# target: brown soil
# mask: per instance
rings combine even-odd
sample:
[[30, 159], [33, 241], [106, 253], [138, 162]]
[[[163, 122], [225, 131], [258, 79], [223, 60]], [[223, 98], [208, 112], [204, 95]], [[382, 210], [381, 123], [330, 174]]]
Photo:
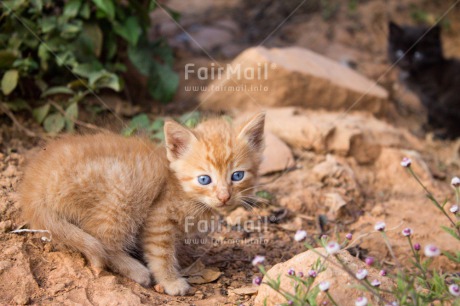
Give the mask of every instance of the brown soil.
[[[251, 286], [252, 278], [260, 273], [250, 263], [255, 254], [267, 256], [268, 267], [288, 259], [305, 249], [292, 238], [297, 229], [306, 229], [311, 239], [326, 234], [353, 232], [355, 237], [363, 235], [358, 241], [364, 253], [375, 257], [380, 264], [390, 269], [395, 264], [378, 235], [366, 235], [377, 221], [385, 220], [398, 258], [404, 263], [407, 258], [408, 248], [399, 232], [408, 225], [415, 231], [415, 240], [423, 245], [434, 242], [443, 249], [458, 250], [460, 246], [451, 240], [439, 227], [446, 222], [423, 195], [422, 191], [399, 165], [401, 157], [408, 154], [413, 157], [415, 170], [440, 200], [447, 196], [450, 202], [453, 198], [453, 192], [449, 186], [450, 178], [460, 174], [459, 141], [438, 141], [420, 131], [425, 117], [417, 100], [398, 84], [395, 72], [384, 74], [388, 67], [386, 59], [386, 24], [389, 13], [394, 20], [412, 22], [409, 17], [414, 3], [433, 16], [438, 16], [450, 6], [442, 1], [392, 1], [376, 0], [372, 1], [360, 1], [356, 10], [351, 10], [346, 6], [305, 9], [294, 15], [264, 43], [268, 46], [299, 45], [353, 65], [360, 72], [372, 79], [377, 80], [391, 92], [392, 110], [383, 119], [401, 131], [409, 130], [419, 137], [413, 147], [418, 153], [401, 150], [406, 148], [383, 148], [379, 158], [371, 164], [361, 164], [352, 156], [329, 156], [317, 152], [293, 149], [297, 166], [286, 173], [263, 177], [262, 182], [268, 183], [263, 187], [275, 197], [267, 204], [250, 212], [239, 209], [226, 219], [228, 223], [240, 216], [244, 220], [264, 220], [261, 232], [242, 231], [235, 228], [212, 234], [213, 241], [208, 240], [199, 247], [186, 245], [180, 256], [182, 261], [188, 264], [199, 258], [206, 266], [221, 270], [222, 274], [215, 282], [195, 285], [192, 295], [184, 297], [171, 297], [157, 292], [152, 288], [145, 288], [109, 271], [96, 278], [81, 255], [42, 239], [43, 233], [12, 234], [11, 230], [23, 227], [15, 197], [15, 190], [20, 179], [25, 158], [41, 141], [27, 139], [8, 122], [0, 125], [0, 299], [0, 304], [127, 305], [215, 305], [252, 304], [255, 298], [250, 289], [239, 293], [236, 289]], [[278, 14], [290, 15], [283, 10], [264, 10], [262, 19], [258, 1], [249, 1], [244, 5], [237, 1], [192, 1], [184, 6], [180, 0], [171, 2], [183, 15], [183, 22], [187, 29], [197, 25], [211, 25], [225, 17], [236, 25], [233, 40], [211, 49], [211, 55], [222, 61], [230, 60], [235, 54], [226, 55], [225, 49], [240, 50], [252, 45], [247, 40], [262, 39], [283, 20]], [[444, 39], [447, 54], [460, 56], [460, 37], [453, 36], [460, 29], [460, 9], [456, 8], [447, 15], [451, 29], [446, 31]], [[194, 61], [210, 64], [202, 52], [177, 43], [178, 69], [183, 70], [183, 63]], [[178, 113], [191, 108], [197, 100], [190, 92], [180, 91], [173, 103], [159, 111]], [[331, 207], [327, 200], [329, 194], [338, 194], [347, 204], [338, 208]], [[169, 26], [168, 36], [173, 43], [180, 30]], [[456, 269], [440, 259], [434, 263], [446, 270]], [[25, 120], [24, 125], [41, 133], [39, 127]], [[156, 19], [163, 25], [170, 21], [164, 17]], [[324, 225], [319, 222], [325, 215], [330, 220]], [[254, 28], [248, 36], [244, 29], [250, 26]], [[121, 114], [129, 115], [132, 110], [128, 107]], [[103, 125], [112, 126], [106, 118]], [[248, 24], [248, 18], [253, 18], [253, 23]]]

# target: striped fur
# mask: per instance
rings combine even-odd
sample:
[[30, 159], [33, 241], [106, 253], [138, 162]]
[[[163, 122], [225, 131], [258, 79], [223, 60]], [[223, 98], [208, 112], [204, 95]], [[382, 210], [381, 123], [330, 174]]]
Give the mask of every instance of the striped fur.
[[[250, 201], [263, 149], [263, 136], [264, 114], [258, 114], [241, 126], [234, 126], [224, 119], [212, 119], [202, 122], [192, 131], [171, 120], [165, 124], [166, 146], [157, 146], [143, 138], [127, 138], [111, 134], [68, 136], [50, 143], [29, 162], [19, 189], [19, 199], [25, 220], [34, 228], [50, 230], [53, 240], [60, 241], [84, 254], [95, 270], [99, 271], [107, 267], [145, 286], [151, 286], [151, 275], [170, 295], [184, 295], [190, 287], [178, 272], [174, 246], [176, 240], [184, 233], [184, 221], [187, 216], [206, 218], [217, 212], [224, 212], [237, 205]], [[127, 254], [140, 243], [148, 268]], [[198, 184], [197, 177], [204, 174], [212, 176], [212, 183], [205, 186]], [[231, 174], [236, 171], [246, 171], [245, 178], [239, 182], [231, 182]], [[223, 198], [228, 199], [225, 203], [218, 199]]]

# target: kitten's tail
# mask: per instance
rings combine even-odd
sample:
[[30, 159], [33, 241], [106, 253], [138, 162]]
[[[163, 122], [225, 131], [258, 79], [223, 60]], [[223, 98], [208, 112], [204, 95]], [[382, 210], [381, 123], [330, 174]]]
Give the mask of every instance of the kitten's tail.
[[69, 247], [79, 251], [83, 253], [95, 270], [102, 270], [106, 265], [107, 252], [105, 250], [101, 241], [94, 237], [77, 226], [69, 222], [68, 221], [52, 212], [41, 212], [38, 218], [30, 219], [39, 222], [33, 222], [34, 227], [39, 228], [37, 223], [41, 223], [41, 228], [45, 228], [46, 230], [50, 231], [52, 240], [56, 240], [63, 243]]

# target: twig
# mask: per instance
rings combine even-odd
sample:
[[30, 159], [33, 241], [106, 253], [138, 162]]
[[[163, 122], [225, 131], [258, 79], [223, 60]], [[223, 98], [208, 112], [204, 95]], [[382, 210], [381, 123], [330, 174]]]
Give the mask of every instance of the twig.
[[25, 229], [16, 229], [18, 230], [14, 230], [9, 233], [22, 233], [26, 232], [37, 233], [46, 233], [51, 234], [49, 230], [41, 230]]
[[28, 137], [32, 137], [35, 138], [39, 137], [38, 135], [22, 125], [19, 122], [14, 115], [8, 108], [5, 104], [0, 102], [0, 108], [10, 119], [17, 127], [19, 129], [25, 133]]
[[76, 119], [67, 116], [65, 110], [57, 103], [53, 101], [50, 101], [50, 104], [54, 106], [61, 114], [74, 123], [81, 126], [85, 127], [89, 129], [97, 130], [103, 132], [110, 132], [110, 131], [101, 127]]
[[42, 230], [24, 229], [19, 229], [9, 232], [12, 233], [18, 234], [21, 233], [45, 233], [49, 234], [49, 238], [44, 236], [42, 237], [41, 238], [42, 241], [50, 242], [52, 239], [52, 235], [50, 231], [48, 230]]

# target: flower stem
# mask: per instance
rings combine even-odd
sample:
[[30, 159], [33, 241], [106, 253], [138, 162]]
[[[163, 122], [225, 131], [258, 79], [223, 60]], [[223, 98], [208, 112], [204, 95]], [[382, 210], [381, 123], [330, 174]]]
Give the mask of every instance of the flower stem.
[[411, 238], [410, 236], [407, 236], [408, 240], [410, 246], [415, 259], [417, 264], [417, 268], [421, 271], [427, 289], [429, 290], [430, 288], [430, 286], [428, 282], [426, 272], [422, 265], [420, 261], [420, 256], [415, 250], [412, 243]]
[[334, 300], [330, 294], [330, 293], [326, 291], [326, 294], [331, 302], [334, 306], [338, 306], [338, 305]]
[[[459, 235], [460, 233], [460, 229], [452, 219], [446, 212], [444, 209], [438, 202], [434, 197], [433, 195], [420, 180], [411, 167], [408, 167], [408, 172], [415, 178], [419, 185], [423, 188], [426, 193], [427, 196], [440, 211], [446, 216], [458, 233]], [[459, 200], [459, 196], [457, 191], [457, 203]]]

